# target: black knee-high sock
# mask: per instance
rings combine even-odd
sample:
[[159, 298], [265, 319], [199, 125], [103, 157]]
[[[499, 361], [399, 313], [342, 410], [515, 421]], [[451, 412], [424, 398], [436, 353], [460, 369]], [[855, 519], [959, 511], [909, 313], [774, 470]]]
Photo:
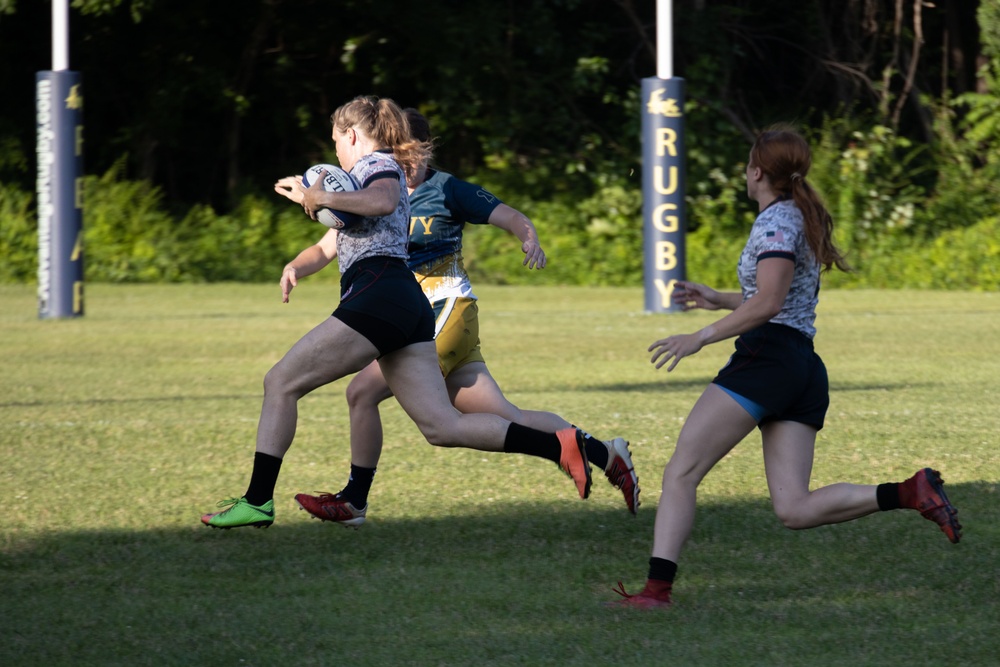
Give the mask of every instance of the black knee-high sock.
[[558, 464], [561, 457], [562, 447], [558, 437], [554, 434], [541, 432], [515, 423], [511, 423], [505, 437], [504, 447], [503, 451], [507, 453], [515, 453], [532, 455], [547, 459]]
[[677, 564], [672, 561], [655, 557], [649, 558], [649, 569], [648, 578], [656, 580], [673, 582], [677, 571]]
[[273, 498], [274, 490], [283, 459], [259, 452], [258, 451], [255, 455], [252, 476], [245, 497], [250, 504], [258, 506], [262, 505]]
[[583, 435], [587, 457], [590, 464], [599, 468], [602, 470], [606, 469], [609, 459], [609, 453], [607, 445], [582, 429], [579, 429]]
[[367, 500], [373, 481], [374, 476], [376, 472], [376, 468], [367, 468], [351, 464], [351, 471], [348, 483], [340, 493], [341, 497], [358, 509], [364, 508], [367, 504]]

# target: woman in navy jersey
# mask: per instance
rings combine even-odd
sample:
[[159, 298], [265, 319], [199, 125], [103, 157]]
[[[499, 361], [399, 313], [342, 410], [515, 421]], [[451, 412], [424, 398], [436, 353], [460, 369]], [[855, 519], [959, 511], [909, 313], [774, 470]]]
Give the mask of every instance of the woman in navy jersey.
[[644, 608], [669, 607], [679, 555], [694, 523], [696, 490], [706, 473], [755, 428], [760, 428], [767, 483], [775, 512], [786, 528], [802, 529], [851, 520], [882, 510], [914, 509], [938, 525], [953, 543], [959, 542], [961, 527], [937, 472], [926, 467], [904, 482], [875, 485], [835, 484], [809, 491], [816, 435], [823, 426], [830, 397], [825, 366], [812, 347], [821, 271], [848, 267], [832, 239], [833, 221], [806, 178], [812, 161], [807, 141], [788, 127], [780, 126], [760, 134], [750, 152], [746, 172], [748, 197], [758, 203], [759, 212], [737, 266], [741, 292], [722, 293], [700, 284], [680, 281], [672, 297], [683, 309], [730, 310], [729, 314], [693, 334], [668, 336], [649, 347], [655, 367], [673, 370], [680, 360], [710, 344], [737, 336], [734, 353], [693, 407], [680, 432], [673, 455], [665, 467], [646, 584], [639, 594], [629, 595], [619, 582], [620, 599], [614, 605]]
[[[462, 241], [465, 224], [489, 224], [509, 232], [520, 241], [526, 268], [543, 268], [547, 261], [532, 221], [488, 191], [429, 165], [429, 156], [406, 174], [411, 208], [407, 261], [435, 315], [435, 341], [439, 363], [452, 402], [461, 412], [489, 412], [519, 424], [552, 433], [572, 427], [566, 420], [554, 413], [522, 410], [510, 402], [491, 375], [480, 349], [478, 303], [463, 262]], [[356, 527], [365, 520], [368, 496], [382, 449], [383, 435], [378, 404], [393, 395], [378, 363], [373, 362], [353, 379], [347, 390], [351, 422], [351, 471], [347, 484], [339, 493], [298, 494], [295, 501], [314, 517]], [[639, 501], [639, 487], [627, 443], [622, 437], [603, 442], [583, 432], [588, 460], [602, 470], [611, 484], [622, 491], [628, 510], [635, 514]], [[429, 145], [432, 138], [427, 120], [416, 109], [405, 109], [413, 138]]]
[[363, 186], [351, 192], [323, 191], [323, 173], [307, 191], [298, 179], [278, 181], [276, 191], [301, 204], [311, 219], [324, 207], [362, 215], [362, 222], [338, 233], [332, 229], [285, 267], [280, 282], [284, 302], [300, 278], [319, 271], [337, 257], [341, 274], [340, 302], [332, 314], [297, 342], [265, 376], [263, 405], [258, 426], [253, 470], [245, 495], [218, 503], [228, 509], [201, 516], [203, 524], [216, 528], [271, 525], [275, 515], [273, 494], [283, 457], [291, 445], [296, 430], [298, 400], [314, 389], [361, 370], [378, 358], [385, 377], [401, 405], [431, 444], [530, 454], [554, 461], [572, 478], [581, 497], [588, 497], [591, 482], [582, 433], [572, 427], [548, 434], [487, 414], [462, 414], [452, 406], [438, 366], [434, 343], [434, 316], [405, 260], [410, 209], [404, 174], [424, 161], [430, 146], [412, 138], [405, 115], [392, 100], [361, 96], [338, 108], [331, 117], [338, 161]]

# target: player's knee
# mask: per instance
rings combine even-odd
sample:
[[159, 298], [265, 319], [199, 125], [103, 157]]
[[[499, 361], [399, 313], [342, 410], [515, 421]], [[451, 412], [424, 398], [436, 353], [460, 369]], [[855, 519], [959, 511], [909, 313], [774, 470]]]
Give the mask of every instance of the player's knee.
[[265, 395], [269, 395], [281, 393], [287, 389], [287, 382], [285, 376], [282, 372], [279, 365], [274, 365], [266, 374], [263, 383]]
[[663, 488], [688, 486], [696, 488], [699, 485], [703, 475], [698, 472], [696, 467], [688, 462], [684, 462], [680, 461], [675, 458], [671, 458], [663, 470], [662, 483]]
[[346, 390], [345, 395], [349, 408], [355, 408], [362, 405], [369, 405], [377, 403], [370, 386], [363, 382], [352, 381], [348, 386]]
[[803, 509], [805, 503], [792, 501], [775, 501], [773, 504], [775, 514], [784, 527], [793, 530], [801, 530], [811, 526], [806, 513]]
[[279, 362], [266, 373], [263, 384], [265, 396], [276, 397], [281, 396], [298, 400], [315, 388], [301, 378], [290, 372]]
[[429, 444], [439, 447], [457, 447], [470, 444], [463, 440], [460, 431], [460, 422], [453, 417], [459, 417], [460, 413], [456, 410], [453, 415], [449, 414], [440, 414], [433, 416], [427, 415], [413, 419], [419, 430]]
[[418, 425], [423, 435], [429, 444], [440, 447], [453, 447], [458, 445], [451, 436], [449, 431], [438, 424], [428, 422]]
[[386, 399], [392, 396], [391, 392], [382, 380], [374, 380], [362, 373], [356, 376], [349, 384], [345, 393], [349, 408], [368, 407], [376, 406]]
[[434, 432], [431, 435], [425, 436], [430, 445], [440, 447], [453, 447], [457, 445], [439, 433]]

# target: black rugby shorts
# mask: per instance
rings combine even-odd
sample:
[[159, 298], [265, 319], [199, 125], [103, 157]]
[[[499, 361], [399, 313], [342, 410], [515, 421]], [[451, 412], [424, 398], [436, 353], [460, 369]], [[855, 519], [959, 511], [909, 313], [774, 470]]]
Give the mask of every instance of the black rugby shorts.
[[827, 371], [821, 358], [815, 353], [812, 340], [797, 330], [784, 325], [768, 323], [738, 337], [735, 343], [735, 350], [727, 363], [713, 380], [714, 383], [763, 406], [767, 412], [760, 424], [770, 421], [794, 421], [814, 426], [817, 430], [822, 429], [829, 404], [829, 387]]
[[434, 315], [413, 274], [402, 259], [378, 256], [363, 259], [354, 263], [341, 277], [341, 302], [332, 315], [365, 337], [378, 349], [381, 356], [415, 343], [433, 341], [435, 328]]

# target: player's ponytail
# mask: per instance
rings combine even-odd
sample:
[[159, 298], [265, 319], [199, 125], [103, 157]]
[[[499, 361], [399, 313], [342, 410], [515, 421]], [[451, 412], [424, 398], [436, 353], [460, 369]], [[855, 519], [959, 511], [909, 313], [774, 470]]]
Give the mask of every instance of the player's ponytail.
[[373, 140], [377, 148], [391, 149], [396, 160], [407, 174], [411, 174], [424, 162], [429, 161], [431, 154], [431, 143], [415, 140], [412, 136], [406, 116], [392, 99], [373, 96], [359, 96], [338, 108], [331, 116], [331, 123], [341, 132], [353, 127], [359, 128]]
[[807, 181], [806, 177], [811, 166], [811, 153], [807, 142], [795, 131], [787, 125], [778, 125], [770, 128], [759, 135], [750, 152], [750, 161], [753, 166], [760, 168], [768, 178], [771, 186], [776, 193], [792, 198], [804, 217], [804, 230], [807, 241], [817, 260], [826, 271], [834, 266], [843, 271], [849, 271], [850, 267], [833, 240], [834, 223], [819, 194]]

